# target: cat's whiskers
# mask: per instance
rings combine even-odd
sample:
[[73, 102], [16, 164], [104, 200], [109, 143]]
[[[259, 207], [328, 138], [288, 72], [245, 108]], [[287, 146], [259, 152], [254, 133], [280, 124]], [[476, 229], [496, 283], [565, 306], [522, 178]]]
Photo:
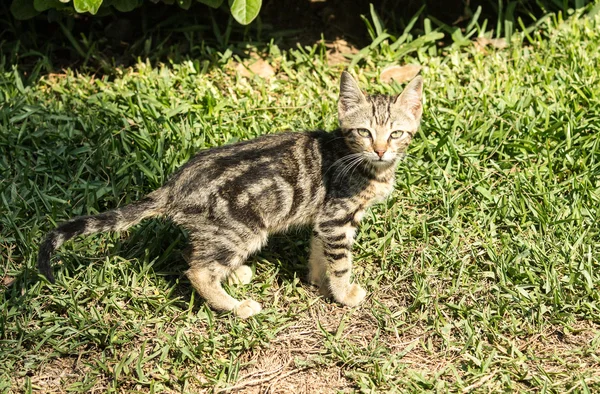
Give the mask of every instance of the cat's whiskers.
[[361, 164], [365, 162], [368, 162], [368, 160], [363, 154], [362, 159], [357, 165], [355, 165], [350, 174], [349, 178], [352, 178], [355, 171], [359, 166]]
[[[344, 162], [355, 158], [362, 155], [362, 153], [352, 153], [347, 155], [346, 155], [337, 160], [328, 168], [324, 174], [325, 176], [332, 168], [336, 167], [336, 171], [334, 171], [334, 175]], [[337, 166], [338, 162], [341, 165]]]
[[339, 173], [337, 175], [335, 180], [336, 182], [341, 179], [343, 179], [352, 169], [352, 174], [356, 168], [366, 160], [365, 156], [361, 153], [356, 156], [348, 163], [343, 167], [341, 168]]
[[336, 169], [334, 182], [336, 182], [344, 178], [351, 168], [362, 161], [360, 160], [362, 160], [360, 156], [355, 156], [350, 160], [342, 166], [340, 166]]

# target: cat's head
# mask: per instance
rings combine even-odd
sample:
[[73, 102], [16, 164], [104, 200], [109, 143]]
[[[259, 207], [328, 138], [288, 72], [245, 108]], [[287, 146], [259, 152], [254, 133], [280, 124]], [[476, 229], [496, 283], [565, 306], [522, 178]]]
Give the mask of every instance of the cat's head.
[[341, 128], [344, 132], [348, 144], [355, 153], [360, 154], [376, 169], [385, 169], [395, 164], [397, 160], [403, 157], [407, 148], [419, 126], [422, 113], [422, 91], [423, 81], [421, 76], [417, 76], [409, 83], [401, 94], [396, 96], [378, 95], [364, 95], [353, 78], [348, 72], [344, 71], [341, 78], [338, 108], [338, 115]]

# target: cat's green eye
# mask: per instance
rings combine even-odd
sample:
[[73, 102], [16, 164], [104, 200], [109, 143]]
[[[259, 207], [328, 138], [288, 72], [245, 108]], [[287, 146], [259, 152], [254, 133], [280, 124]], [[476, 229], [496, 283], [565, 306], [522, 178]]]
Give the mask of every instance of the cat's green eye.
[[370, 138], [371, 136], [371, 134], [369, 130], [367, 129], [357, 129], [357, 133], [362, 137], [366, 138]]
[[406, 132], [398, 130], [400, 131], [395, 131], [391, 133], [391, 138], [396, 139], [401, 138], [404, 134]]

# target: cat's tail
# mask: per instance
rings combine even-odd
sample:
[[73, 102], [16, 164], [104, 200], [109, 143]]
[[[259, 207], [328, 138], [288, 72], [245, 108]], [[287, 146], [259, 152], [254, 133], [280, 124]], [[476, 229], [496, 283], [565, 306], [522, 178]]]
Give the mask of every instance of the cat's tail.
[[117, 209], [91, 216], [82, 216], [74, 218], [61, 224], [47, 235], [39, 249], [38, 258], [38, 269], [51, 283], [55, 282], [50, 262], [51, 254], [66, 241], [77, 236], [109, 231], [122, 231], [138, 223], [146, 218], [157, 216], [163, 214], [165, 210], [163, 200], [159, 194], [155, 192], [149, 195], [145, 198], [139, 201]]

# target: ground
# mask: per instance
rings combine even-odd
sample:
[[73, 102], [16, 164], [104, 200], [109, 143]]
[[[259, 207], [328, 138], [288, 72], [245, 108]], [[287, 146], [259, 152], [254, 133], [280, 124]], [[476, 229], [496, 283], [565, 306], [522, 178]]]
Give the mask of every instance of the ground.
[[[373, 30], [375, 43], [365, 47], [347, 41], [347, 55], [332, 59], [334, 41], [290, 48], [273, 44], [234, 44], [229, 52], [201, 46], [199, 40], [189, 42], [191, 50], [162, 63], [160, 57], [112, 67], [110, 73], [85, 71], [82, 65], [46, 72], [48, 58], [38, 53], [3, 55], [0, 89], [0, 381], [2, 392], [535, 392], [594, 392], [600, 389], [599, 275], [600, 131], [599, 19], [588, 12], [545, 18], [534, 28], [503, 41], [474, 40], [485, 31], [477, 24], [456, 34], [440, 47], [433, 32], [378, 40], [386, 32]], [[398, 168], [396, 190], [388, 200], [372, 209], [362, 222], [354, 250], [356, 264], [355, 279], [370, 292], [362, 306], [347, 308], [323, 298], [305, 280], [309, 233], [303, 229], [273, 237], [266, 248], [248, 261], [257, 274], [250, 285], [230, 287], [232, 294], [261, 301], [265, 312], [246, 320], [209, 310], [183, 276], [186, 235], [165, 220], [146, 221], [126, 232], [90, 236], [67, 243], [54, 255], [55, 286], [38, 276], [35, 264], [38, 243], [55, 224], [76, 215], [91, 214], [133, 202], [159, 186], [196, 151], [283, 130], [335, 129], [339, 73], [348, 66], [368, 93], [399, 93], [404, 82], [383, 82], [391, 66], [418, 65], [425, 80], [424, 121], [405, 161]], [[164, 44], [156, 53], [177, 53], [178, 49]], [[91, 64], [104, 58], [89, 46]], [[13, 69], [10, 57], [21, 59]]]

